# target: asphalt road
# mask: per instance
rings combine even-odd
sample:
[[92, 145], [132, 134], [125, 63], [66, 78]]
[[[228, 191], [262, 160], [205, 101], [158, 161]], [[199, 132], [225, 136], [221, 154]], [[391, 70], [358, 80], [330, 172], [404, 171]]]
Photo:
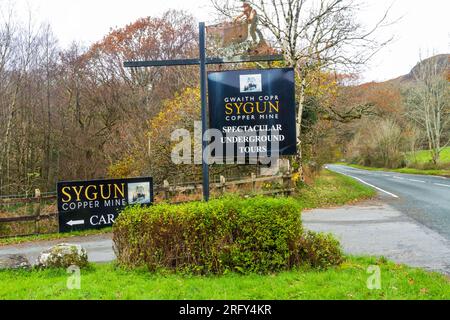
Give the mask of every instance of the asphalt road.
[[387, 204], [427, 227], [439, 233], [450, 241], [450, 179], [443, 177], [419, 175], [403, 174], [393, 172], [375, 171], [370, 171], [339, 165], [327, 165], [328, 169], [354, 178], [377, 189], [382, 197], [383, 202]]
[[397, 263], [403, 263], [410, 266], [424, 268], [431, 271], [435, 271], [450, 275], [450, 242], [445, 237], [420, 223], [386, 203], [385, 196], [380, 194], [377, 198], [354, 205], [350, 205], [337, 208], [317, 209], [302, 213], [302, 220], [305, 227], [314, 231], [331, 233], [338, 238], [347, 254], [358, 255], [383, 256]]
[[103, 235], [98, 235], [82, 237], [74, 237], [66, 239], [62, 239], [46, 241], [41, 241], [12, 245], [0, 246], [0, 256], [5, 255], [3, 256], [17, 254], [26, 256], [30, 263], [34, 265], [40, 253], [54, 246], [62, 243], [77, 244], [85, 248], [88, 254], [88, 258], [90, 262], [99, 263], [114, 261], [116, 257], [113, 249], [112, 234], [101, 234]]

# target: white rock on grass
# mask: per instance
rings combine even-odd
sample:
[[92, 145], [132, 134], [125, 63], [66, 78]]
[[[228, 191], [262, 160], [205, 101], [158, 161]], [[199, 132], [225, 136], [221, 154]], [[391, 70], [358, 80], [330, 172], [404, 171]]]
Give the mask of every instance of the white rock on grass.
[[79, 245], [71, 244], [60, 244], [42, 252], [39, 256], [36, 262], [36, 266], [40, 268], [67, 268], [71, 266], [76, 266], [80, 268], [87, 267], [88, 265], [88, 256], [86, 250]]

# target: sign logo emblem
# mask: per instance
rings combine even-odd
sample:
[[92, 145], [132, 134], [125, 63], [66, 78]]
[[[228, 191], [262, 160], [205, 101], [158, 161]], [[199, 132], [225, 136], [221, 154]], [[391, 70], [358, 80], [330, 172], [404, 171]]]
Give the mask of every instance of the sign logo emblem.
[[128, 205], [143, 204], [151, 204], [152, 200], [151, 199], [150, 182], [142, 182], [140, 183], [129, 183], [128, 186]]
[[249, 93], [262, 92], [262, 75], [260, 74], [254, 74], [252, 75], [241, 75], [240, 78], [240, 92], [243, 93]]

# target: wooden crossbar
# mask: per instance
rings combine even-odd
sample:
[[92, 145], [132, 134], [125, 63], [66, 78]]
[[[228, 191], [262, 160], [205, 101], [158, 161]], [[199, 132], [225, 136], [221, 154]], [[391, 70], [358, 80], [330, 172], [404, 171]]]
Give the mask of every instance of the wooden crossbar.
[[[130, 61], [124, 62], [124, 67], [127, 68], [154, 67], [175, 66], [185, 66], [200, 65], [200, 59], [176, 59], [174, 60], [168, 60], [146, 61]], [[283, 55], [272, 55], [268, 56], [241, 56], [230, 58], [206, 58], [206, 65], [241, 63], [258, 62], [266, 62], [283, 61], [284, 59]]]

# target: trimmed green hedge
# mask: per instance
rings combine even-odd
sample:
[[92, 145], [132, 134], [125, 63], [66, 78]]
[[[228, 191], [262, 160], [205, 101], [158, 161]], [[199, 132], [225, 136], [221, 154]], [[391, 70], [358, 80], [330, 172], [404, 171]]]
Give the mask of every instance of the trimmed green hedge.
[[311, 231], [307, 231], [302, 235], [299, 245], [300, 260], [314, 268], [319, 269], [327, 269], [330, 267], [342, 264], [344, 261], [344, 254], [341, 248], [339, 241], [330, 234], [319, 233]]
[[230, 197], [205, 203], [197, 202], [180, 205], [161, 204], [150, 207], [131, 207], [123, 211], [117, 220], [113, 229], [114, 235], [113, 240], [119, 264], [128, 267], [141, 267], [146, 266], [152, 271], [163, 269], [204, 274], [222, 274], [227, 272], [264, 273], [287, 270], [306, 262], [301, 259], [305, 256], [300, 246], [304, 241], [300, 207], [295, 199], [258, 197], [245, 200], [235, 197]]

